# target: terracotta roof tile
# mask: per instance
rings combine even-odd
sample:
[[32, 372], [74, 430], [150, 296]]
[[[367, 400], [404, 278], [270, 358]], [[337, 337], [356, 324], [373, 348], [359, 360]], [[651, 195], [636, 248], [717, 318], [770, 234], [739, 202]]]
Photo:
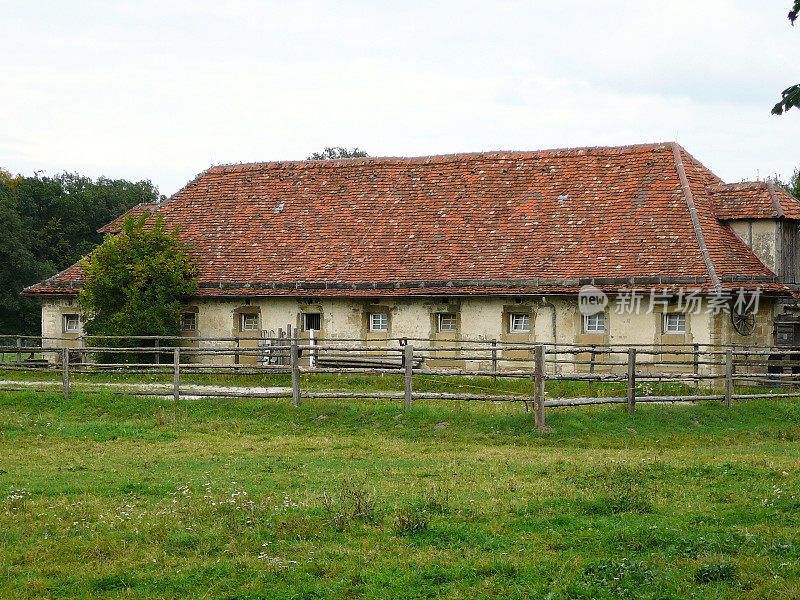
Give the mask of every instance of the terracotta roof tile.
[[751, 219], [765, 219], [784, 218], [800, 220], [800, 201], [780, 187], [768, 182], [746, 182], [734, 184], [721, 184], [709, 186], [709, 192], [713, 200], [717, 218], [724, 220]]
[[[445, 286], [445, 293], [500, 293], [504, 281], [510, 290], [560, 291], [578, 288], [554, 283], [562, 280], [694, 277], [706, 288], [713, 283], [692, 221], [676, 163], [673, 143], [632, 146], [524, 152], [498, 152], [411, 158], [366, 158], [325, 161], [281, 162], [219, 166], [206, 170], [166, 202], [133, 208], [132, 215], [149, 211], [164, 218], [166, 227], [180, 226], [180, 237], [189, 244], [199, 264], [200, 295], [314, 295], [374, 295], [432, 293], [436, 286], [418, 287], [415, 282], [474, 282]], [[715, 216], [715, 196], [710, 190], [721, 181], [678, 146], [713, 269], [724, 282], [736, 277], [774, 282], [774, 275]], [[31, 294], [64, 293], [81, 282], [81, 267], [77, 265], [25, 291]], [[118, 231], [120, 218], [102, 230]], [[361, 290], [371, 283], [380, 285], [378, 291]], [[532, 285], [531, 280], [547, 281], [546, 285]], [[300, 283], [307, 291], [293, 290]]]
[[140, 203], [132, 208], [116, 219], [104, 226], [98, 229], [98, 233], [116, 233], [121, 231], [123, 223], [128, 217], [137, 218], [141, 217], [143, 214], [157, 210], [161, 203]]

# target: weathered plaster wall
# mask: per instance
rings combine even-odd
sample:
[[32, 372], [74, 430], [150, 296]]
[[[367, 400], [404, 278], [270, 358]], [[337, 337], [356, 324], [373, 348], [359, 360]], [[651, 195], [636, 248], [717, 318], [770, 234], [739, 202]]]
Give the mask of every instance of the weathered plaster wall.
[[[300, 337], [308, 337], [302, 330], [301, 313], [318, 311], [322, 316], [322, 338], [369, 338], [371, 344], [382, 343], [391, 348], [398, 347], [396, 341], [386, 342], [387, 338], [408, 337], [416, 347], [426, 347], [428, 343], [413, 338], [432, 339], [433, 348], [445, 341], [461, 339], [551, 343], [556, 342], [563, 345], [588, 344], [637, 344], [645, 346], [664, 343], [681, 344], [708, 344], [720, 339], [720, 335], [712, 335], [715, 327], [724, 327], [722, 320], [716, 320], [701, 307], [701, 312], [687, 316], [687, 330], [685, 334], [663, 335], [663, 307], [657, 306], [653, 312], [647, 313], [647, 297], [643, 298], [641, 312], [632, 314], [618, 311], [614, 301], [606, 308], [606, 333], [594, 338], [583, 333], [583, 322], [575, 297], [523, 298], [504, 297], [454, 298], [443, 299], [423, 298], [320, 299], [270, 298], [253, 299], [248, 307], [242, 300], [204, 301], [198, 303], [198, 335], [202, 337], [232, 337], [242, 335], [237, 330], [237, 311], [247, 308], [257, 310], [260, 315], [260, 329], [276, 334], [279, 328], [286, 331], [287, 324], [300, 329]], [[454, 334], [437, 334], [435, 315], [441, 312], [456, 312], [459, 316], [459, 331]], [[530, 313], [531, 330], [530, 334], [509, 334], [508, 329], [508, 312]], [[389, 332], [369, 335], [367, 314], [374, 311], [386, 312], [389, 316]], [[626, 356], [597, 354], [598, 371], [611, 370], [625, 363]], [[503, 357], [532, 358], [530, 350], [506, 350], [499, 353], [500, 367], [511, 368], [520, 364], [509, 361], [503, 362]], [[488, 368], [488, 361], [463, 361], [456, 363], [448, 359], [437, 364]], [[668, 358], [664, 356], [641, 355], [638, 360], [645, 363]], [[566, 364], [561, 370], [568, 373], [574, 368]], [[226, 362], [230, 357], [218, 357], [216, 362]], [[434, 357], [449, 356], [439, 351]], [[579, 355], [579, 360], [588, 359], [588, 355]], [[770, 343], [760, 336], [759, 343]], [[763, 333], [763, 327], [758, 330], [759, 336]]]
[[[76, 348], [80, 346], [80, 337], [83, 333], [83, 322], [79, 321], [79, 331], [72, 333], [64, 333], [63, 328], [63, 314], [81, 314], [80, 308], [76, 300], [65, 298], [44, 298], [42, 306], [42, 335], [45, 339], [43, 345]], [[51, 362], [56, 362], [60, 359], [58, 353], [49, 353], [44, 358]]]
[[[705, 312], [707, 305], [703, 304], [699, 313], [687, 315], [685, 334], [663, 334], [664, 311], [676, 311], [675, 305], [657, 306], [653, 312], [647, 312], [648, 298], [643, 296], [639, 313], [620, 312], [614, 300], [606, 309], [606, 333], [590, 335], [583, 333], [583, 323], [576, 297], [555, 297], [395, 298], [341, 299], [264, 298], [219, 300], [199, 300], [189, 305], [197, 310], [197, 330], [185, 335], [206, 338], [239, 338], [241, 347], [254, 347], [261, 332], [276, 335], [279, 328], [285, 332], [289, 324], [304, 337], [302, 314], [309, 312], [322, 314], [320, 338], [369, 338], [371, 344], [397, 348], [398, 343], [387, 338], [408, 337], [416, 347], [432, 346], [434, 357], [454, 356], [434, 349], [448, 341], [462, 339], [572, 345], [634, 344], [646, 346], [665, 343], [680, 344], [749, 344], [770, 345], [772, 332], [772, 303], [762, 299], [757, 317], [757, 328], [753, 335], [745, 337], [734, 332], [728, 315], [714, 316]], [[62, 329], [62, 314], [78, 312], [77, 303], [64, 299], [49, 299], [43, 303], [42, 324], [45, 337], [69, 338], [69, 345], [76, 345], [79, 334], [64, 336]], [[436, 333], [436, 313], [453, 312], [458, 315], [459, 330], [455, 333]], [[389, 332], [369, 335], [367, 315], [376, 310], [389, 315]], [[626, 362], [626, 356], [597, 353], [594, 358], [597, 371], [617, 369]], [[501, 368], [518, 368], [520, 364], [502, 358], [532, 359], [531, 350], [507, 349], [498, 353]], [[530, 315], [530, 333], [512, 333], [508, 331], [509, 314], [515, 312]], [[254, 332], [239, 331], [241, 312], [258, 315], [258, 330]], [[437, 364], [489, 368], [490, 361], [448, 361]], [[234, 362], [234, 356], [206, 356], [202, 360], [220, 364]], [[202, 347], [230, 347], [231, 341], [202, 341]], [[642, 354], [638, 361], [670, 360], [667, 354], [658, 357]], [[586, 370], [586, 366], [562, 365], [560, 371]], [[241, 363], [255, 362], [255, 356], [239, 356]], [[589, 353], [578, 355], [578, 360], [588, 360]], [[677, 361], [682, 359], [677, 353], [672, 358]], [[197, 345], [187, 341], [185, 345]]]
[[778, 220], [764, 219], [757, 220], [743, 220], [729, 221], [728, 224], [734, 232], [753, 252], [769, 269], [776, 273], [780, 272], [780, 229]]
[[761, 298], [756, 316], [756, 325], [755, 330], [751, 335], [743, 336], [735, 331], [729, 314], [721, 314], [713, 317], [711, 343], [716, 344], [728, 345], [732, 344], [746, 346], [772, 346], [773, 342], [773, 328], [775, 304], [772, 300]]

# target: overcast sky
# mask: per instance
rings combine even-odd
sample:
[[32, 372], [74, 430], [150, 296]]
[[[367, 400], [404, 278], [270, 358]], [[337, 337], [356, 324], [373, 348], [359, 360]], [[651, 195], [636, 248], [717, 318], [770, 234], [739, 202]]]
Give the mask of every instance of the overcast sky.
[[361, 147], [373, 155], [388, 156], [626, 144], [676, 140], [727, 182], [790, 173], [800, 164], [800, 109], [778, 117], [769, 114], [782, 89], [800, 81], [800, 25], [792, 27], [786, 17], [791, 0], [552, 1], [317, 1], [269, 2], [254, 0], [0, 1], [0, 166], [17, 173], [74, 171], [89, 175], [152, 181], [168, 196], [212, 164], [305, 158], [310, 153], [332, 145]]

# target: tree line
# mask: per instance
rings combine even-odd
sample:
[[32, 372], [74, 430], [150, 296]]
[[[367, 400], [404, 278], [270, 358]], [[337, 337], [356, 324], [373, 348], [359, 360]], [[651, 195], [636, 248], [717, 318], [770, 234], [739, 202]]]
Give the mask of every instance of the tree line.
[[101, 177], [95, 180], [78, 174], [67, 173], [51, 176], [36, 174], [32, 176], [13, 175], [0, 168], [0, 333], [39, 335], [42, 309], [37, 301], [19, 296], [22, 289], [64, 269], [81, 259], [103, 240], [96, 230], [139, 203], [159, 201], [162, 197], [155, 186], [149, 181], [132, 182]]

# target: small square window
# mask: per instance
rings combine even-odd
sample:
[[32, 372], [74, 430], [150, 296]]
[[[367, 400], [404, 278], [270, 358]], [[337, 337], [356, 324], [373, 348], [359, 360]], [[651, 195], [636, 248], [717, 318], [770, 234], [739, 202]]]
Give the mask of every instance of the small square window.
[[509, 333], [530, 333], [530, 315], [526, 313], [511, 313], [509, 316]]
[[663, 333], [670, 334], [680, 334], [686, 332], [686, 314], [665, 314], [664, 317]]
[[378, 312], [380, 313], [369, 313], [369, 328], [371, 332], [388, 332], [388, 313]]
[[457, 332], [457, 315], [454, 313], [437, 313], [437, 332]]
[[601, 312], [596, 314], [584, 316], [584, 333], [605, 333], [605, 314]]
[[256, 313], [240, 313], [240, 331], [258, 331], [259, 319], [259, 315]]
[[321, 330], [321, 321], [322, 315], [319, 313], [303, 313], [303, 325], [305, 331], [310, 331], [312, 330], [317, 331]]
[[64, 333], [78, 333], [80, 330], [79, 314], [65, 314], [62, 316], [63, 330]]
[[197, 327], [197, 313], [193, 312], [185, 312], [181, 314], [181, 331], [196, 331]]

